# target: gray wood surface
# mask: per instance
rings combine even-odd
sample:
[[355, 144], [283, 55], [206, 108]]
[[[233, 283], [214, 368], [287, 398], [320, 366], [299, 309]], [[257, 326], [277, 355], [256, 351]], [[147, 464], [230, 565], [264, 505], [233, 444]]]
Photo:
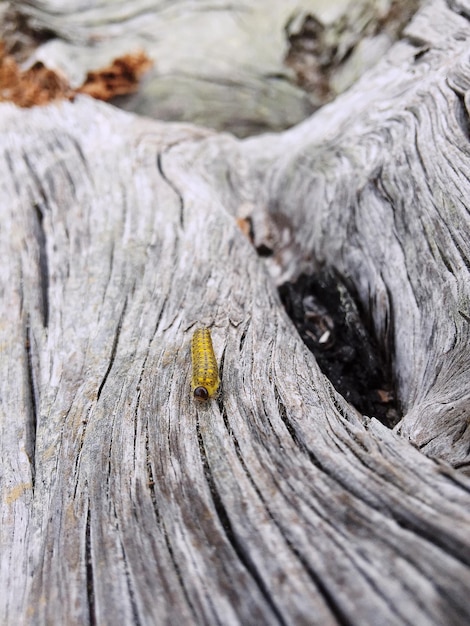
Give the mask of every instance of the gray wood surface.
[[[135, 116], [86, 98], [25, 111], [4, 103], [0, 108], [1, 163], [0, 486], [1, 497], [0, 624], [420, 624], [464, 625], [470, 620], [469, 338], [470, 303], [469, 250], [470, 147], [468, 122], [470, 5], [432, 0], [409, 26], [404, 40], [356, 86], [292, 131], [242, 140], [188, 125], [165, 124]], [[404, 418], [393, 431], [349, 406], [324, 377], [280, 304], [276, 284], [325, 262], [352, 281], [381, 338], [389, 344]], [[204, 407], [195, 406], [190, 393], [190, 337], [197, 324], [211, 327], [222, 380], [222, 395]], [[249, 215], [253, 221], [255, 245], [267, 244], [275, 253], [268, 262], [258, 256], [236, 221]]]

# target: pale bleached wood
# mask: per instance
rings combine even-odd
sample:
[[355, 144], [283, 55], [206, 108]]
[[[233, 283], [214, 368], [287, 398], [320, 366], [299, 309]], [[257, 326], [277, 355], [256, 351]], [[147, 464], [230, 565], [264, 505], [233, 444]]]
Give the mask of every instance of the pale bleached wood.
[[[466, 624], [470, 616], [470, 482], [464, 471], [451, 467], [467, 462], [465, 431], [456, 439], [453, 424], [468, 425], [468, 327], [463, 324], [468, 308], [468, 154], [466, 119], [468, 21], [436, 0], [377, 72], [303, 125], [287, 133], [242, 141], [189, 126], [167, 125], [138, 118], [86, 98], [41, 109], [23, 110], [0, 106], [2, 213], [0, 236], [2, 286], [0, 340], [2, 498], [0, 622], [10, 624], [218, 624]], [[370, 416], [361, 416], [331, 388], [280, 306], [275, 282], [314, 265], [309, 254], [347, 274], [372, 314], [379, 336], [391, 338], [398, 386], [406, 414], [394, 433]], [[190, 397], [189, 341], [195, 324], [211, 325], [223, 383], [222, 397], [201, 410]], [[275, 252], [268, 267], [237, 227], [236, 216], [252, 214], [256, 243], [267, 242]], [[438, 436], [417, 451], [423, 429]], [[460, 417], [449, 405], [460, 397]], [[417, 49], [414, 27], [423, 37]]]
[[[368, 68], [375, 64], [392, 45], [406, 22], [419, 5], [419, 0], [333, 0], [240, 0], [228, 3], [223, 0], [190, 2], [183, 0], [164, 1], [160, 0], [105, 0], [99, 3], [70, 0], [66, 3], [53, 0], [20, 0], [12, 3], [6, 19], [0, 19], [0, 30], [6, 31], [7, 39], [28, 66], [39, 61], [68, 79], [73, 89], [82, 85], [89, 71], [95, 71], [107, 66], [118, 57], [142, 49], [154, 62], [154, 67], [145, 77], [136, 94], [118, 98], [115, 102], [127, 110], [162, 120], [192, 122], [244, 136], [265, 131], [281, 131], [303, 120], [321, 105], [349, 86]], [[310, 18], [318, 26], [318, 36], [303, 27]], [[291, 40], [297, 38], [295, 55], [289, 55]]]

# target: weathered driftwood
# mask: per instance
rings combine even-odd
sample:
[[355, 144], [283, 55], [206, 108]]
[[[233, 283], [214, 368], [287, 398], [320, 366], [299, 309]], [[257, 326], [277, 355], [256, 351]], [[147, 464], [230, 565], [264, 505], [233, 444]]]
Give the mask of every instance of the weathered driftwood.
[[[34, 32], [34, 53], [26, 56], [27, 65], [40, 61], [67, 78], [73, 89], [82, 85], [88, 72], [108, 66], [116, 57], [143, 49], [155, 63], [137, 94], [119, 99], [118, 104], [126, 109], [163, 120], [198, 123], [244, 136], [267, 130], [282, 130], [305, 119], [313, 110], [353, 83], [367, 68], [376, 63], [396, 39], [403, 25], [418, 6], [419, 0], [334, 0], [245, 0], [234, 3], [221, 0], [198, 2], [151, 0], [107, 0], [97, 3], [70, 0], [66, 3], [55, 0], [18, 0], [12, 3], [4, 23], [8, 42], [18, 50], [28, 51], [26, 31]], [[36, 48], [38, 33], [47, 41]]]
[[[200, 129], [143, 120], [86, 98], [27, 112], [5, 104], [0, 108], [2, 205], [0, 366], [2, 495], [0, 622], [10, 624], [336, 624], [467, 624], [470, 617], [470, 482], [464, 471], [469, 461], [469, 223], [468, 50], [470, 9], [461, 2], [456, 12], [437, 0], [413, 22], [406, 40], [355, 88], [291, 132], [242, 141]], [[272, 275], [278, 269], [278, 280], [325, 262], [349, 277], [372, 316], [378, 335], [390, 346], [404, 416], [395, 433], [351, 408], [324, 378], [281, 307]], [[210, 325], [222, 372], [223, 394], [204, 409], [196, 407], [190, 395], [189, 340], [197, 324]], [[252, 216], [255, 240], [274, 249], [270, 272], [237, 226], [236, 217]]]

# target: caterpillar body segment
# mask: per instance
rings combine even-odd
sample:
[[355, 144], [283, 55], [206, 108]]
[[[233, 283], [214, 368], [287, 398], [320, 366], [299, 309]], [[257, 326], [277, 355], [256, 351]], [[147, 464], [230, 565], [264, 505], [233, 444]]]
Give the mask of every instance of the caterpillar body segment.
[[191, 344], [192, 366], [192, 380], [191, 385], [194, 397], [197, 401], [204, 401], [214, 397], [217, 393], [220, 383], [216, 358], [214, 353], [210, 331], [208, 328], [200, 328], [195, 331], [193, 335]]

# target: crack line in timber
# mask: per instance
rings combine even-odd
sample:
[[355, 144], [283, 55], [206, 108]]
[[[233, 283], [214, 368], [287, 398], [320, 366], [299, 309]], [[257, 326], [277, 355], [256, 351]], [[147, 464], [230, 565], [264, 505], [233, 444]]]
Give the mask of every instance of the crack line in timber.
[[86, 577], [86, 589], [88, 606], [89, 622], [90, 626], [96, 626], [97, 622], [96, 620], [95, 599], [93, 577], [93, 560], [91, 550], [91, 538], [90, 507], [88, 502], [86, 521], [85, 542], [85, 555]]
[[225, 507], [218, 491], [216, 487], [214, 479], [208, 463], [198, 417], [197, 416], [196, 425], [197, 435], [201, 460], [205, 477], [216, 513], [218, 517], [226, 537], [233, 550], [246, 570], [250, 575], [256, 584], [267, 604], [273, 612], [277, 619], [280, 625], [285, 626], [286, 623], [278, 608], [273, 600], [265, 583], [256, 566], [253, 562], [249, 554], [241, 544], [237, 537]]
[[36, 398], [36, 383], [34, 373], [32, 349], [32, 334], [29, 315], [26, 321], [26, 334], [25, 338], [26, 356], [26, 376], [29, 393], [30, 411], [30, 417], [29, 422], [30, 428], [29, 439], [31, 458], [30, 457], [32, 489], [34, 493], [36, 468], [36, 439], [38, 416], [38, 402]]
[[170, 187], [174, 191], [178, 198], [180, 206], [180, 224], [182, 229], [184, 229], [184, 203], [182, 195], [175, 184], [168, 177], [164, 171], [163, 167], [162, 158], [162, 154], [160, 151], [157, 156], [157, 167], [159, 172], [163, 179]]
[[148, 485], [151, 500], [157, 523], [169, 554], [169, 557], [174, 568], [175, 574], [189, 609], [194, 618], [194, 623], [198, 623], [198, 614], [191, 599], [184, 581], [183, 575], [172, 546], [164, 520], [162, 517], [157, 500], [157, 496], [155, 487], [156, 482], [152, 466], [148, 426], [147, 424], [145, 441], [146, 461], [146, 467], [148, 479], [147, 485]]
[[117, 325], [112, 347], [109, 363], [101, 383], [98, 389], [97, 394], [97, 401], [99, 400], [102, 390], [105, 384], [114, 363], [115, 358], [121, 330], [122, 326], [123, 319], [127, 305], [127, 296]]
[[42, 321], [44, 328], [48, 328], [49, 318], [49, 265], [46, 240], [46, 235], [44, 227], [44, 211], [38, 203], [34, 207], [36, 215], [36, 220], [37, 228], [36, 237], [38, 248], [39, 280]]

